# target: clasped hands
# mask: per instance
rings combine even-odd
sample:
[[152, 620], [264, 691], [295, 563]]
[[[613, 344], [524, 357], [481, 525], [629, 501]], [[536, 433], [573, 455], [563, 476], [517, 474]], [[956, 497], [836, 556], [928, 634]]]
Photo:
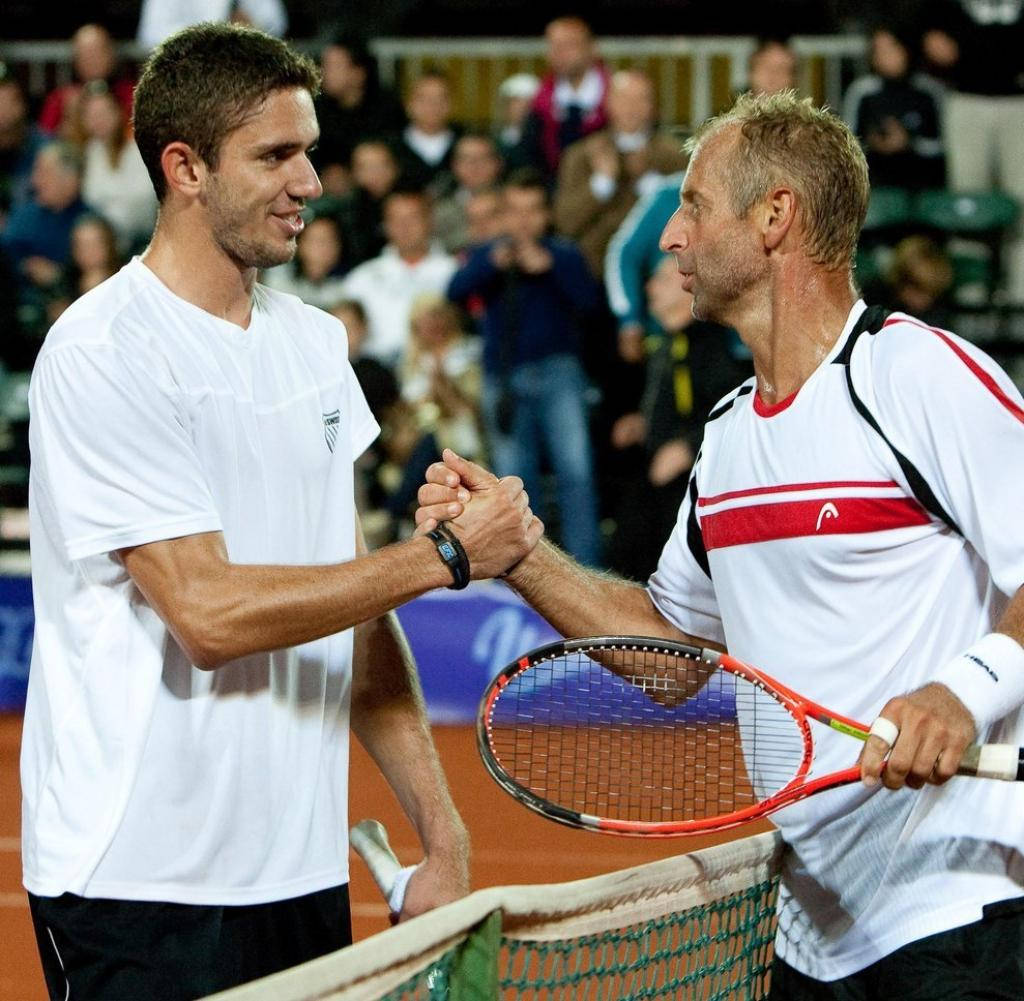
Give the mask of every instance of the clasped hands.
[[532, 551], [543, 534], [543, 522], [533, 514], [522, 480], [518, 476], [497, 477], [482, 467], [459, 456], [450, 449], [444, 449], [442, 460], [428, 467], [425, 482], [418, 491], [419, 507], [415, 514], [416, 534], [423, 534], [437, 527], [439, 522], [446, 521], [460, 540], [469, 560], [472, 579], [486, 579], [504, 575]]

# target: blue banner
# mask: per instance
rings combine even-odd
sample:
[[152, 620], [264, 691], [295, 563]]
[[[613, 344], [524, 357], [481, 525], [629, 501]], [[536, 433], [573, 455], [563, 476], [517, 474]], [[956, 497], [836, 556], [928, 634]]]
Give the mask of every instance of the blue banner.
[[[431, 719], [439, 723], [465, 723], [474, 720], [476, 708], [485, 687], [498, 670], [528, 650], [558, 638], [558, 633], [502, 583], [477, 581], [463, 591], [439, 591], [426, 594], [397, 610], [417, 662]], [[31, 584], [29, 577], [0, 577], [0, 711], [20, 711], [24, 708], [33, 628]]]
[[34, 623], [31, 582], [28, 576], [0, 576], [0, 711], [19, 711], [23, 708], [27, 684]]

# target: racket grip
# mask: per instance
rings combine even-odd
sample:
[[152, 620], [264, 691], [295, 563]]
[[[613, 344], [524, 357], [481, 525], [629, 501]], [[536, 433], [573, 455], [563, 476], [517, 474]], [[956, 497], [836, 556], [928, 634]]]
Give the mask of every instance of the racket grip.
[[401, 913], [409, 880], [417, 867], [413, 866], [403, 867], [391, 849], [384, 826], [377, 820], [362, 820], [350, 830], [350, 841], [353, 848], [362, 858], [378, 887], [388, 903], [390, 913], [394, 917]]
[[1024, 748], [1006, 744], [989, 744], [968, 746], [963, 756], [957, 774], [1011, 781], [1024, 781]]

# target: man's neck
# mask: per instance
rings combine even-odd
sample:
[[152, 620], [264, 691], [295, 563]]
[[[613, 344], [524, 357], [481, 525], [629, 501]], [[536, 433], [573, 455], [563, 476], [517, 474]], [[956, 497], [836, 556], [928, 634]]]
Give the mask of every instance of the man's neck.
[[142, 256], [143, 263], [178, 297], [219, 318], [247, 330], [251, 318], [253, 289], [256, 277], [256, 268], [241, 268], [226, 255], [202, 229], [187, 227], [181, 219], [166, 219], [162, 215], [151, 242]]
[[401, 260], [405, 263], [411, 265], [416, 265], [425, 259], [428, 255], [430, 250], [429, 246], [420, 246], [416, 247], [403, 249], [395, 248], [396, 252]]
[[752, 352], [758, 392], [763, 402], [772, 405], [790, 397], [800, 389], [831, 351], [843, 330], [856, 297], [849, 274], [843, 271], [825, 272], [818, 269], [808, 269], [788, 282], [785, 276], [777, 275], [767, 293], [754, 302], [746, 303], [725, 321], [736, 329]]

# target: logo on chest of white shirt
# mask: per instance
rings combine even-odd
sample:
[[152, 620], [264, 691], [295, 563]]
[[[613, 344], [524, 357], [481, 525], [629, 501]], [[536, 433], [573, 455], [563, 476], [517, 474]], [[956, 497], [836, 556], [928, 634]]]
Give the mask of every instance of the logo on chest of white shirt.
[[820, 532], [823, 520], [835, 518], [839, 518], [839, 512], [835, 504], [828, 502], [821, 507], [817, 518], [815, 530]]
[[333, 453], [339, 430], [340, 422], [340, 411], [336, 409], [328, 413], [323, 414], [324, 437], [329, 451]]

